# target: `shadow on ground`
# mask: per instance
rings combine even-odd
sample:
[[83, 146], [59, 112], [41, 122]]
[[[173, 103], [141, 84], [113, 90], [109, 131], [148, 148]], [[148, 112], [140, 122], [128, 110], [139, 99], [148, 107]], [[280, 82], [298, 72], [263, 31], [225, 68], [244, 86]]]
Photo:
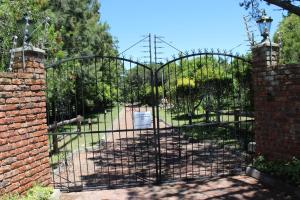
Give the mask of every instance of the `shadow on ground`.
[[274, 188], [270, 189], [263, 185], [253, 178], [241, 175], [242, 176], [237, 176], [213, 178], [190, 182], [191, 183], [180, 182], [164, 184], [157, 186], [152, 186], [136, 187], [124, 189], [94, 191], [88, 191], [76, 193], [63, 193], [61, 200], [88, 200], [111, 199], [124, 200], [147, 199], [151, 200], [166, 199], [178, 200], [181, 199], [189, 199], [193, 200], [204, 199], [208, 200], [215, 199], [227, 199], [231, 200], [244, 199], [256, 199], [260, 200], [276, 199], [280, 200], [297, 199], [295, 196], [287, 194], [285, 191], [281, 191], [280, 188]]

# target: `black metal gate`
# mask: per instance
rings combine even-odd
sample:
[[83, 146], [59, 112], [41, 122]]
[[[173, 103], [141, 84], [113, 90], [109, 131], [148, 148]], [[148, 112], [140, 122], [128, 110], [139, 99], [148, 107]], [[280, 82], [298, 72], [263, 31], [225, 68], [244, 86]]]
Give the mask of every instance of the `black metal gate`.
[[[47, 108], [49, 132], [50, 156], [54, 186], [67, 191], [81, 190], [85, 188], [112, 188], [157, 183], [174, 180], [188, 180], [197, 178], [224, 175], [241, 172], [250, 159], [246, 150], [248, 144], [253, 138], [252, 130], [253, 126], [250, 77], [250, 62], [244, 58], [224, 53], [200, 52], [187, 55], [183, 55], [163, 65], [147, 65], [123, 58], [90, 56], [65, 60], [47, 68]], [[143, 117], [151, 120], [150, 123], [143, 122]], [[138, 124], [139, 119], [142, 123]]]

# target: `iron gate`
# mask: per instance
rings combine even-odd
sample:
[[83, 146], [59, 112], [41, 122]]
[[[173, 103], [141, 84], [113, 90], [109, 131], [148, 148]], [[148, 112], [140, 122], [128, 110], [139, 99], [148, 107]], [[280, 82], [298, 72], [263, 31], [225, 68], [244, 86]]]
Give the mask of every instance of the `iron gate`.
[[[253, 125], [250, 77], [250, 62], [244, 58], [224, 53], [200, 52], [187, 55], [182, 55], [162, 65], [148, 65], [123, 58], [90, 56], [65, 60], [54, 65], [47, 67], [47, 111], [49, 132], [50, 156], [54, 186], [67, 191], [81, 190], [85, 188], [110, 188], [157, 183], [174, 180], [188, 180], [197, 178], [224, 175], [242, 172], [250, 158], [246, 150], [248, 142], [254, 140], [252, 131]], [[152, 119], [151, 124], [140, 127], [136, 124], [136, 114], [142, 114]]]

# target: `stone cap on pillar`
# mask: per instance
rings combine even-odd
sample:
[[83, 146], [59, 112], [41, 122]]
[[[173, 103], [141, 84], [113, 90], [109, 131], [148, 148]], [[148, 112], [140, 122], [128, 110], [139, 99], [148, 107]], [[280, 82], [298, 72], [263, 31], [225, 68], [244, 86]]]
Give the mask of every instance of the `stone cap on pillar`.
[[16, 72], [22, 72], [28, 71], [26, 72], [30, 72], [33, 70], [30, 68], [37, 68], [36, 64], [32, 64], [35, 63], [43, 63], [43, 60], [45, 56], [45, 51], [39, 48], [32, 46], [27, 46], [25, 47], [21, 47], [13, 49], [10, 50], [11, 54], [13, 54], [13, 59], [12, 70]]
[[263, 42], [258, 44], [253, 47], [252, 46], [252, 51], [253, 57], [254, 67], [263, 66], [268, 67], [277, 65], [279, 60], [279, 45], [276, 43], [267, 40]]
[[256, 44], [253, 48], [252, 46], [252, 50], [259, 48], [266, 47], [270, 47], [279, 48], [279, 45], [276, 43], [269, 40], [267, 40], [261, 43]]
[[10, 53], [14, 53], [15, 55], [15, 57], [22, 56], [23, 52], [24, 52], [25, 55], [28, 55], [30, 52], [32, 56], [36, 55], [36, 57], [41, 57], [42, 59], [45, 55], [46, 54], [45, 51], [39, 48], [32, 46], [27, 46], [25, 47], [21, 47], [13, 49], [10, 50]]

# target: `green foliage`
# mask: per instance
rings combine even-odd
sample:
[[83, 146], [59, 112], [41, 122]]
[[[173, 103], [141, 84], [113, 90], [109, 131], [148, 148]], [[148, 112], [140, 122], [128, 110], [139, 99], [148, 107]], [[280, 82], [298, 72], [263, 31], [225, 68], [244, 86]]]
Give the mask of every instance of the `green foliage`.
[[300, 160], [296, 158], [294, 158], [290, 161], [286, 162], [282, 161], [269, 161], [263, 156], [259, 156], [255, 159], [254, 163], [254, 167], [260, 171], [270, 174], [285, 180], [300, 187]]
[[55, 38], [57, 33], [53, 25], [49, 27], [49, 31], [47, 34], [43, 29], [41, 23], [45, 18], [45, 16], [53, 16], [52, 12], [47, 9], [48, 0], [17, 0], [13, 1], [9, 0], [2, 0], [0, 6], [0, 50], [1, 56], [0, 71], [2, 71], [8, 67], [9, 59], [10, 55], [9, 50], [13, 47], [12, 43], [12, 39], [15, 34], [18, 38], [18, 46], [23, 46], [24, 28], [24, 15], [30, 11], [31, 11], [31, 20], [29, 30], [31, 33], [34, 29], [36, 33], [32, 35], [30, 42], [38, 47], [41, 42], [42, 36], [48, 39], [47, 45], [47, 49], [54, 53], [53, 49], [59, 49], [60, 45], [56, 42]]
[[250, 14], [252, 18], [256, 19], [261, 16], [262, 8], [263, 7], [259, 4], [263, 1], [265, 1], [267, 4], [268, 5], [272, 4], [277, 6], [289, 12], [289, 13], [293, 13], [299, 16], [300, 16], [300, 11], [299, 0], [240, 0], [240, 6], [245, 8], [246, 10], [250, 10]]
[[177, 112], [181, 112], [194, 113], [194, 109], [196, 101], [197, 95], [197, 90], [195, 80], [188, 78], [184, 77], [186, 78], [180, 78], [176, 80], [176, 84], [172, 91], [170, 92], [175, 92], [177, 97], [177, 100], [175, 104], [175, 108]]
[[23, 196], [16, 194], [9, 194], [5, 195], [2, 197], [0, 197], [0, 200], [48, 200], [50, 196], [53, 192], [53, 189], [48, 187], [44, 187], [40, 185], [35, 185], [30, 189], [28, 190], [24, 196]]
[[75, 0], [69, 1], [53, 0], [49, 2], [48, 8], [55, 14], [55, 18], [53, 19], [55, 23], [55, 29], [60, 31], [59, 37], [56, 39], [63, 42], [62, 50], [65, 52], [65, 56], [72, 57], [79, 55], [116, 55], [116, 51], [114, 47], [115, 42], [113, 38], [109, 32], [108, 33], [109, 28], [108, 24], [101, 22], [99, 13], [100, 5], [99, 1], [95, 0]]
[[179, 78], [181, 79], [177, 79], [177, 82], [176, 89], [179, 96], [184, 96], [188, 95], [188, 94], [193, 92], [193, 90], [195, 90], [196, 85], [194, 80], [189, 78]]
[[165, 76], [165, 86], [167, 89], [167, 94], [171, 100], [174, 106], [173, 110], [176, 112], [190, 113], [194, 114], [195, 110], [201, 107], [208, 112], [213, 112], [224, 109], [228, 109], [228, 106], [239, 106], [247, 109], [251, 109], [251, 103], [250, 98], [252, 98], [250, 91], [250, 70], [248, 65], [237, 59], [222, 59], [221, 57], [208, 55], [204, 55], [196, 58], [183, 60], [168, 67], [168, 69], [172, 75]]
[[275, 42], [279, 42], [279, 34], [278, 32], [280, 32], [282, 42], [281, 57], [281, 62], [284, 63], [299, 63], [300, 61], [300, 17], [296, 15], [292, 14], [290, 14], [282, 20], [276, 33], [274, 37]]
[[[152, 106], [153, 105], [157, 105], [159, 104], [159, 100], [157, 100], [156, 96], [156, 92], [157, 92], [156, 87], [152, 92], [152, 87], [148, 84], [146, 84], [142, 89], [140, 92], [141, 93], [140, 95], [141, 103], [143, 104]], [[163, 89], [160, 85], [157, 89], [158, 89], [158, 99], [162, 99]], [[155, 101], [153, 101], [153, 96], [154, 98]]]
[[212, 139], [217, 139], [221, 140], [225, 138], [230, 135], [230, 131], [227, 129], [222, 127], [214, 126], [208, 126], [198, 127], [197, 126], [190, 128], [191, 127], [185, 128], [183, 129], [185, 138], [186, 138], [192, 141], [198, 142], [203, 140]]

